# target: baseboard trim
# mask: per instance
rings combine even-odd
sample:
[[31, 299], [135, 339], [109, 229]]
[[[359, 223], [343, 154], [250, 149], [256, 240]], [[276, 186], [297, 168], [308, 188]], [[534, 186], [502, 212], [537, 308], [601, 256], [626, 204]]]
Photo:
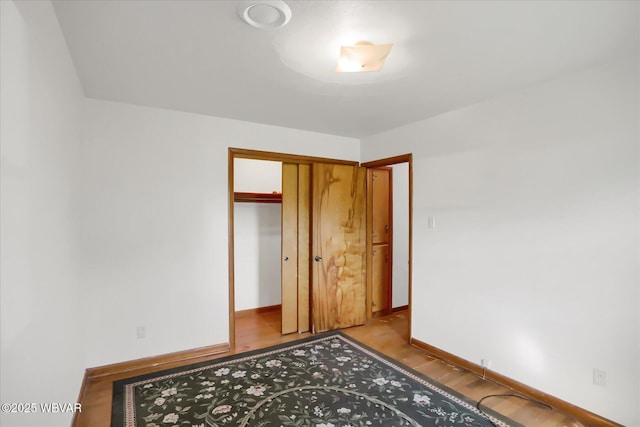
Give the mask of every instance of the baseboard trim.
[[223, 343], [214, 345], [149, 357], [111, 364], [92, 368], [88, 368], [85, 372], [82, 388], [84, 388], [85, 383], [94, 379], [106, 376], [117, 375], [134, 371], [144, 368], [161, 366], [176, 362], [182, 362], [211, 356], [230, 351], [230, 347], [229, 343]]
[[402, 306], [394, 307], [392, 310], [393, 313], [400, 311], [408, 310], [409, 306], [408, 305], [404, 305]]
[[509, 388], [516, 392], [549, 405], [557, 410], [573, 417], [587, 425], [615, 427], [623, 427], [622, 425], [587, 410], [555, 397], [496, 372], [489, 370], [485, 370], [479, 365], [414, 338], [410, 338], [410, 344], [420, 349], [425, 351], [431, 355], [448, 363], [467, 370], [505, 387]]
[[252, 315], [261, 314], [274, 311], [281, 309], [281, 304], [276, 304], [278, 305], [274, 305], [243, 310], [235, 311], [235, 317], [244, 317]]
[[[155, 367], [159, 367], [173, 363], [192, 360], [211, 356], [230, 351], [230, 345], [227, 343], [220, 344], [182, 351], [128, 361], [86, 369], [83, 378], [77, 403], [83, 404], [86, 392], [90, 383], [95, 380], [102, 377], [131, 373], [142, 368]], [[73, 427], [77, 426], [77, 413], [74, 413], [71, 425]]]

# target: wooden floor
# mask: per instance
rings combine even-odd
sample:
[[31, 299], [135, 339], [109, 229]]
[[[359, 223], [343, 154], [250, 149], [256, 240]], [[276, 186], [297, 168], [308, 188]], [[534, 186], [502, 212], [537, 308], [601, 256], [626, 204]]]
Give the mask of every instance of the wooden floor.
[[[367, 325], [343, 330], [346, 334], [404, 364], [476, 401], [486, 395], [508, 393], [510, 390], [468, 372], [449, 365], [408, 344], [408, 317], [406, 312], [398, 312], [387, 316], [373, 319]], [[160, 367], [148, 367], [122, 375], [114, 375], [97, 379], [86, 385], [81, 412], [74, 421], [73, 427], [110, 427], [112, 385], [114, 380], [164, 369], [180, 365], [180, 362]], [[265, 312], [236, 318], [236, 353], [295, 340], [309, 335], [307, 334], [291, 334], [283, 336], [280, 333], [280, 311]], [[494, 410], [528, 427], [584, 427], [585, 425], [563, 414], [534, 403], [515, 398], [491, 398], [482, 403]], [[227, 352], [216, 357], [221, 357], [231, 354]], [[194, 363], [203, 359], [188, 361]]]

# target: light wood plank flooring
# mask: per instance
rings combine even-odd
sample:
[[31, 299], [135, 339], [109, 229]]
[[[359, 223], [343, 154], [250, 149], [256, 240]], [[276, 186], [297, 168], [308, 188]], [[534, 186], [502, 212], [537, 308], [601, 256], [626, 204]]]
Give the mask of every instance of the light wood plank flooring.
[[[373, 319], [366, 325], [343, 330], [346, 334], [404, 364], [474, 400], [490, 394], [510, 393], [510, 390], [469, 372], [449, 365], [408, 344], [408, 315], [402, 311], [386, 316]], [[122, 375], [114, 375], [97, 379], [87, 385], [82, 404], [82, 412], [74, 420], [74, 427], [110, 427], [112, 385], [114, 380], [182, 365], [179, 362], [159, 367], [148, 367]], [[242, 316], [236, 318], [236, 353], [264, 347], [305, 337], [310, 334], [291, 334], [283, 336], [280, 333], [280, 311], [269, 312]], [[528, 427], [585, 427], [585, 425], [566, 415], [533, 403], [514, 398], [493, 398], [484, 402], [488, 407]], [[195, 359], [187, 363], [193, 363], [206, 359]], [[231, 354], [227, 352], [216, 356], [221, 357]]]

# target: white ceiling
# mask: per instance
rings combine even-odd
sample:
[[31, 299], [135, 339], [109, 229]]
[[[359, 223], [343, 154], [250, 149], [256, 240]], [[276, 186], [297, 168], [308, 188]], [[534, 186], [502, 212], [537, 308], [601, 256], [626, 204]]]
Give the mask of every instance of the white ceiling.
[[[581, 69], [638, 53], [640, 10], [638, 1], [360, 1], [288, 0], [293, 19], [284, 27], [274, 30], [260, 30], [249, 26], [237, 16], [235, 1], [144, 0], [122, 1], [54, 1], [54, 6], [87, 96], [97, 98], [354, 137], [363, 137], [471, 104]], [[395, 44], [381, 73], [334, 73], [340, 42], [362, 40]]]

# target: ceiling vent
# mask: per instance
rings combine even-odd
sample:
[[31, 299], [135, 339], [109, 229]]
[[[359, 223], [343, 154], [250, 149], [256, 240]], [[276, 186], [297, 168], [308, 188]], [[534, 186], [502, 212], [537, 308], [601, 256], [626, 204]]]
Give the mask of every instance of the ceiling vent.
[[238, 2], [237, 10], [239, 15], [247, 24], [260, 29], [272, 29], [279, 28], [287, 24], [291, 18], [291, 10], [287, 4], [281, 0], [250, 0]]

